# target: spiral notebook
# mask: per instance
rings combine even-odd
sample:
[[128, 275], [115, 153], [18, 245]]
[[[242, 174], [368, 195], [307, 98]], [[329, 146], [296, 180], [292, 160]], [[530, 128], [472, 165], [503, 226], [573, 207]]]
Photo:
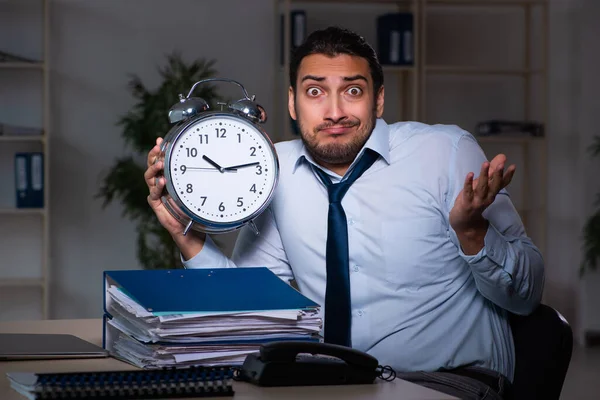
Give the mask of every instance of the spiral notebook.
[[212, 397], [227, 397], [235, 395], [232, 384], [235, 369], [231, 367], [189, 367], [191, 368], [177, 369], [91, 372], [73, 373], [37, 373], [15, 372], [7, 373], [12, 388], [30, 400], [45, 399], [84, 399], [88, 400], [103, 399], [158, 399]]

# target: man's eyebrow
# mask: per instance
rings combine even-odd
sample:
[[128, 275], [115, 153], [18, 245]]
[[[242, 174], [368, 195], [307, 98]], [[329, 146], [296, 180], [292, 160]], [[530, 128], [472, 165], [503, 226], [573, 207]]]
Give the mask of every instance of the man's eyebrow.
[[313, 75], [305, 75], [301, 80], [301, 82], [304, 82], [306, 80], [314, 80], [320, 82], [325, 80], [325, 77], [321, 77]]
[[343, 78], [344, 81], [351, 81], [362, 80], [368, 83], [368, 81], [366, 77], [362, 75], [358, 74], [357, 75], [346, 77]]
[[[362, 80], [368, 83], [368, 81], [366, 77], [362, 75], [359, 74], [351, 76], [343, 77], [343, 81], [350, 82], [358, 80]], [[301, 82], [303, 82], [307, 80], [312, 80], [320, 82], [325, 80], [325, 77], [318, 76], [312, 75], [307, 75], [303, 77], [302, 76]]]

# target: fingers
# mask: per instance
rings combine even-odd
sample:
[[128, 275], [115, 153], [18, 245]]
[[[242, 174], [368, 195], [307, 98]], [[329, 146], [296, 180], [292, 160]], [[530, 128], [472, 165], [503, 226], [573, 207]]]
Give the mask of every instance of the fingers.
[[503, 176], [502, 181], [502, 188], [506, 187], [511, 182], [516, 170], [516, 166], [513, 164], [514, 165], [510, 165], [506, 172]]
[[157, 161], [161, 151], [160, 150], [160, 146], [163, 140], [162, 138], [158, 137], [156, 140], [156, 145], [152, 148], [148, 154], [147, 161], [147, 166], [149, 167], [155, 163]]
[[160, 176], [153, 179], [154, 183], [152, 186], [149, 186], [150, 190], [150, 195], [149, 193], [148, 200], [149, 202], [158, 200], [161, 198], [165, 185], [165, 178], [161, 176]]
[[495, 169], [490, 175], [489, 184], [489, 196], [492, 200], [499, 191], [504, 187], [503, 182], [504, 164], [498, 164]]
[[153, 164], [145, 171], [144, 176], [146, 183], [149, 188], [150, 192], [149, 200], [155, 200], [159, 199], [162, 193], [165, 184], [165, 180], [162, 174], [163, 167], [163, 163], [164, 162], [160, 161], [154, 164]]
[[163, 160], [159, 160], [160, 152], [160, 146], [163, 140], [161, 137], [156, 139], [156, 144], [148, 154], [147, 163], [148, 167], [144, 174], [144, 177], [150, 193], [147, 200], [150, 202], [160, 199], [165, 185], [165, 179], [162, 175], [164, 164]]
[[502, 166], [506, 164], [507, 157], [503, 154], [497, 154], [490, 162], [490, 171], [493, 172], [497, 170], [499, 166]]
[[474, 196], [473, 186], [473, 182], [474, 174], [472, 173], [468, 173], [465, 179], [464, 187], [463, 189], [463, 193], [466, 198], [468, 201], [472, 201], [472, 200]]
[[145, 172], [144, 177], [148, 186], [151, 187], [155, 185], [155, 184], [154, 180], [157, 176], [162, 175], [163, 165], [164, 165], [163, 161], [158, 161], [157, 163], [151, 164]]
[[475, 188], [475, 195], [482, 199], [486, 199], [488, 192], [488, 183], [489, 177], [490, 163], [486, 161], [482, 165], [481, 171], [479, 176], [477, 180], [477, 184]]

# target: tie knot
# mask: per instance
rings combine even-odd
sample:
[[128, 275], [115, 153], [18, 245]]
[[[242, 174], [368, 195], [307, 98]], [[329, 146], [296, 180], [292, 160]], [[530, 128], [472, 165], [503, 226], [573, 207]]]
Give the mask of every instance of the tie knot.
[[345, 181], [334, 184], [330, 184], [327, 186], [329, 198], [329, 203], [340, 203], [348, 190], [351, 184], [346, 181]]
[[317, 168], [314, 169], [322, 181], [327, 186], [330, 203], [340, 203], [350, 186], [378, 159], [378, 154], [371, 150], [367, 149], [351, 171], [347, 179], [335, 184], [333, 184], [325, 172]]

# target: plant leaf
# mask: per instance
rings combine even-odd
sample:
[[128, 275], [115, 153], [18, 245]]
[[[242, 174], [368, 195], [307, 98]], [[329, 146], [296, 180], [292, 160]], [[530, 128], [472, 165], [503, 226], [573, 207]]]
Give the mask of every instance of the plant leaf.
[[[127, 87], [135, 101], [130, 110], [118, 117], [116, 124], [122, 129], [121, 135], [126, 145], [133, 150], [131, 155], [117, 159], [112, 167], [102, 177], [102, 183], [95, 197], [103, 200], [103, 208], [114, 202], [123, 204], [123, 216], [137, 222], [137, 258], [144, 267], [149, 269], [168, 268], [181, 268], [180, 253], [168, 231], [161, 226], [147, 202], [148, 189], [143, 176], [146, 169], [145, 160], [147, 154], [154, 145], [157, 137], [164, 137], [172, 127], [168, 119], [168, 110], [178, 102], [180, 93], [186, 96], [195, 82], [215, 76], [214, 61], [201, 59], [186, 63], [179, 52], [174, 52], [166, 56], [166, 65], [157, 69], [162, 82], [156, 89], [150, 90], [136, 74], [130, 75]], [[215, 88], [209, 84], [197, 85], [192, 96], [202, 98], [214, 107], [218, 98]]]
[[594, 136], [593, 141], [593, 142], [588, 148], [593, 158], [600, 155], [600, 136]]
[[600, 211], [598, 211], [590, 217], [589, 217], [584, 226], [583, 231], [583, 244], [584, 258], [582, 262], [584, 268], [588, 267], [593, 270], [596, 269], [598, 260], [600, 257]]

